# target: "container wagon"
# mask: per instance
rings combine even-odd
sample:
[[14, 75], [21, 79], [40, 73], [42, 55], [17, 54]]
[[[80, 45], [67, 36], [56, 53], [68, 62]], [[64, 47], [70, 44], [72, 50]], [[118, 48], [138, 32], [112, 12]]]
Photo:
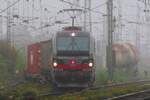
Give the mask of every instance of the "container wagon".
[[50, 72], [49, 68], [51, 63], [52, 63], [52, 40], [46, 40], [48, 41], [44, 41], [37, 43], [32, 44], [28, 46], [27, 52], [28, 52], [27, 61], [28, 65], [27, 63], [27, 77], [38, 78], [50, 78], [49, 72]]

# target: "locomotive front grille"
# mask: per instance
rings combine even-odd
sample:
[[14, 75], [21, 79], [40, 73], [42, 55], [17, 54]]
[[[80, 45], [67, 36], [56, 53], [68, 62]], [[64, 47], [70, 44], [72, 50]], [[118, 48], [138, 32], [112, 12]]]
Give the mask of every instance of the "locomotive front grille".
[[88, 64], [89, 62], [89, 60], [88, 59], [82, 60], [84, 59], [59, 59], [57, 60], [58, 64], [60, 64], [71, 65], [70, 62], [71, 60], [75, 61], [75, 64], [73, 65], [84, 64]]

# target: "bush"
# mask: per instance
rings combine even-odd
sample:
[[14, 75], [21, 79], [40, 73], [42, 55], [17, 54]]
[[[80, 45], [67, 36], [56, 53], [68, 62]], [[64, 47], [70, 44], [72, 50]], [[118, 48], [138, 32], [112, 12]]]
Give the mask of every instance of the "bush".
[[7, 59], [11, 60], [15, 60], [17, 56], [17, 53], [15, 48], [14, 47], [10, 47], [12, 46], [5, 41], [0, 40], [0, 55], [1, 55]]
[[1, 71], [0, 69], [1, 75], [1, 79], [2, 77], [7, 78], [5, 76], [9, 74], [12, 75], [13, 75], [15, 71], [14, 72], [16, 63], [17, 56], [17, 52], [15, 48], [14, 47], [10, 47], [12, 46], [5, 41], [1, 40], [0, 41], [0, 65]]

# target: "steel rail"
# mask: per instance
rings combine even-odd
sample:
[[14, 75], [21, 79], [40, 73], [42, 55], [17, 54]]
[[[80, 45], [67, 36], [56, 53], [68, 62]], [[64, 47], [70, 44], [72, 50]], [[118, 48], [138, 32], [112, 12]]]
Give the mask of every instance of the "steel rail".
[[136, 81], [131, 81], [125, 82], [115, 83], [104, 85], [96, 86], [88, 88], [86, 89], [93, 90], [94, 90], [102, 88], [114, 87], [118, 87], [132, 85], [138, 85], [143, 84], [150, 83], [150, 80], [140, 80]]
[[116, 87], [121, 87], [131, 85], [139, 85], [146, 84], [150, 83], [150, 80], [141, 80], [137, 81], [133, 81], [125, 82], [116, 83], [105, 85], [96, 86], [83, 89], [81, 91], [77, 91], [71, 92], [73, 91], [69, 92], [71, 91], [62, 91], [58, 89], [56, 90], [45, 93], [40, 93], [42, 94], [38, 95], [38, 97], [49, 96], [59, 96], [63, 95], [67, 93], [75, 94], [79, 94], [85, 91], [90, 90], [96, 90], [105, 88]]
[[150, 89], [148, 89], [143, 91], [137, 92], [135, 92], [123, 95], [116, 97], [110, 98], [107, 100], [150, 100]]

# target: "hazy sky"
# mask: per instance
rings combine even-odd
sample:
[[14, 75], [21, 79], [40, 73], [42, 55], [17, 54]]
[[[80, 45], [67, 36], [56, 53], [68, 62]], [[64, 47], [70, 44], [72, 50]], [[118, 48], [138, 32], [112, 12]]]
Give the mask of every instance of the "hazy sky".
[[[67, 19], [70, 17], [66, 14], [64, 15], [57, 15], [57, 12], [62, 9], [66, 8], [70, 8], [70, 6], [68, 4], [61, 2], [58, 0], [41, 0], [41, 5], [39, 4], [40, 0], [25, 0], [21, 0], [18, 4], [15, 5], [12, 11], [12, 12], [17, 14], [17, 12], [20, 16], [31, 17], [43, 17], [43, 22], [47, 22], [47, 18], [51, 18], [50, 22], [47, 23], [54, 23], [54, 21], [59, 20], [63, 20], [66, 22], [70, 22], [72, 21]], [[131, 21], [135, 22], [137, 21], [137, 17], [136, 16], [138, 11], [137, 9], [137, 5], [138, 3], [142, 11], [139, 11], [140, 15], [140, 21], [142, 21], [144, 20], [144, 16], [143, 11], [144, 10], [143, 3], [136, 2], [138, 1], [136, 0], [114, 0], [114, 15], [116, 18], [117, 20], [118, 16], [118, 12], [119, 10], [122, 15], [122, 24], [125, 24], [122, 26], [124, 26], [122, 30], [123, 30], [122, 34], [128, 35], [129, 39], [131, 38], [132, 40], [134, 37], [136, 32], [135, 28], [136, 24], [131, 24], [127, 23], [127, 21]], [[102, 22], [98, 24], [97, 23], [93, 23], [93, 33], [100, 37], [100, 36], [104, 34], [104, 22], [103, 24], [104, 19], [103, 14], [99, 13], [95, 13], [97, 12], [101, 12], [105, 14], [107, 13], [106, 10], [106, 1], [108, 0], [92, 0], [92, 8], [98, 7], [92, 11], [92, 22]], [[33, 23], [27, 25], [30, 27], [31, 26], [35, 26], [33, 27], [38, 28], [39, 26], [40, 19], [36, 20], [34, 20]], [[6, 0], [1, 0], [0, 9], [5, 9], [6, 7]], [[58, 28], [59, 27], [57, 26], [62, 27], [62, 25], [56, 25], [54, 26], [49, 28], [49, 30], [57, 30]], [[80, 5], [83, 6], [83, 0], [80, 0]], [[12, 2], [9, 4], [11, 4], [17, 0], [8, 0]], [[41, 11], [40, 7], [42, 7], [42, 15], [40, 15], [40, 11]], [[119, 1], [122, 9], [120, 9], [118, 5], [119, 3]], [[0, 14], [6, 16], [6, 14], [5, 12]], [[32, 12], [32, 7], [34, 6], [34, 10]], [[32, 31], [36, 33], [38, 32], [34, 30], [33, 30]], [[65, 0], [70, 2], [73, 0]], [[77, 24], [79, 24], [79, 20], [78, 22], [76, 21]], [[47, 8], [47, 9], [45, 12], [44, 9]], [[16, 20], [14, 21], [18, 21], [18, 22], [20, 21]], [[34, 3], [33, 5], [33, 1], [34, 1]], [[5, 24], [5, 23], [6, 22], [2, 23]], [[82, 22], [81, 24], [83, 24]], [[65, 20], [66, 19], [68, 20]], [[143, 30], [142, 31], [143, 33]]]

